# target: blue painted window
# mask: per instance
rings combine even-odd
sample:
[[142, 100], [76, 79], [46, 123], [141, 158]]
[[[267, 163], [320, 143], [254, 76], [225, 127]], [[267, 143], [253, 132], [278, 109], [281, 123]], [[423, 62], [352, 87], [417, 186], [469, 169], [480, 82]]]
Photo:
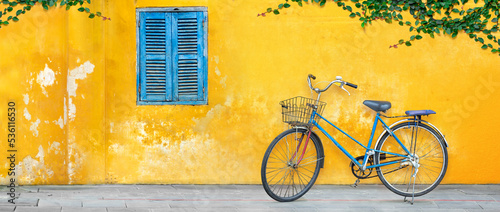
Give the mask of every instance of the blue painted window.
[[183, 8], [179, 10], [178, 8], [146, 8], [137, 10], [138, 22], [138, 27], [137, 31], [138, 37], [138, 58], [137, 103], [140, 105], [164, 105], [168, 104], [175, 105], [196, 105], [207, 104], [207, 15], [206, 8]]

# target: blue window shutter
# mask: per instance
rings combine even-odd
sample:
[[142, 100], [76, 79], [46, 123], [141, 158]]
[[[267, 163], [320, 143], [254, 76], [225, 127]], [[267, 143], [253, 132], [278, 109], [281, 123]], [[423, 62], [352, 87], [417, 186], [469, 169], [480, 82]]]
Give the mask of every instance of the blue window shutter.
[[202, 101], [206, 101], [206, 81], [207, 77], [206, 50], [206, 13], [202, 12], [181, 12], [172, 14], [172, 27], [173, 75], [173, 87], [174, 99], [178, 101], [197, 103]]
[[172, 101], [172, 74], [171, 53], [172, 49], [171, 42], [171, 14], [167, 13], [148, 12], [140, 14], [140, 56], [140, 101]]

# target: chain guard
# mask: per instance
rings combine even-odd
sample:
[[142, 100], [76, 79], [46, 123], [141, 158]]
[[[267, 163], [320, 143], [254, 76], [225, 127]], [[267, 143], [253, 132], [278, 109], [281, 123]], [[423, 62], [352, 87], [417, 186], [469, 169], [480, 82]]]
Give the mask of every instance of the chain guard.
[[[364, 179], [369, 178], [373, 171], [373, 168], [367, 169], [363, 171], [355, 164], [351, 161], [350, 164], [351, 170], [353, 175], [359, 179]], [[355, 158], [358, 163], [362, 164], [364, 161], [364, 156], [360, 156]], [[373, 158], [371, 157], [368, 159], [367, 166], [369, 166], [373, 165]]]

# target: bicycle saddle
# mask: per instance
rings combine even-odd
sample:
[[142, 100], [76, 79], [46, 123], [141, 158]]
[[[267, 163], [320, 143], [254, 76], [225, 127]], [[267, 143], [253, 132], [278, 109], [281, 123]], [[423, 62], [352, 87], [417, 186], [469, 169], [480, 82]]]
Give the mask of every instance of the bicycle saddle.
[[387, 101], [380, 101], [366, 100], [362, 103], [371, 109], [377, 112], [384, 112], [391, 108], [391, 103]]

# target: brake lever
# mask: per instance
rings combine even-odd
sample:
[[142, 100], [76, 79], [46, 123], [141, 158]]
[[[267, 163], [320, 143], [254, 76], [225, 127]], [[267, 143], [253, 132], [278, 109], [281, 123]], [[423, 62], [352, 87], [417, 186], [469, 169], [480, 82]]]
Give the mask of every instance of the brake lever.
[[350, 97], [350, 93], [342, 86], [344, 86], [344, 82], [342, 82], [340, 86], [341, 89], [348, 93], [348, 94]]

